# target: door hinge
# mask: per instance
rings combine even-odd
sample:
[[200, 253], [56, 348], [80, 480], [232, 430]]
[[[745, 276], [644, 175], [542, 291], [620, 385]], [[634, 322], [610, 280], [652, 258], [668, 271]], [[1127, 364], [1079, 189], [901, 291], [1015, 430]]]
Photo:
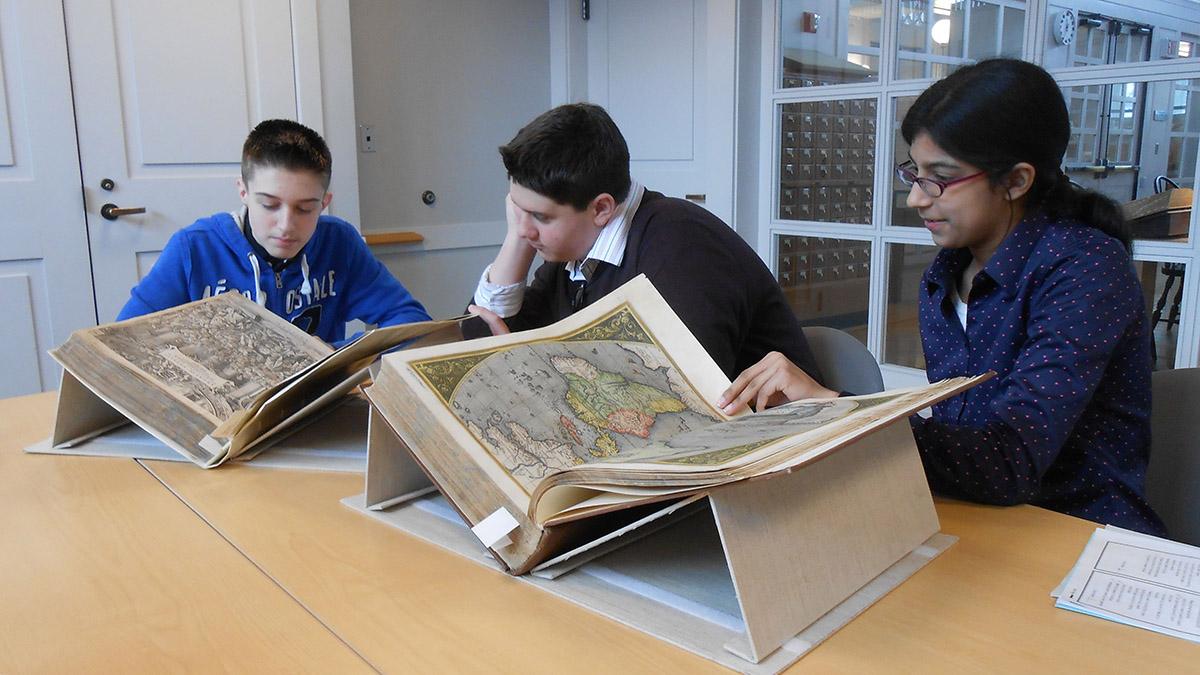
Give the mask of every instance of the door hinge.
[[581, 0], [581, 17], [583, 21], [588, 21], [590, 18], [590, 0]]

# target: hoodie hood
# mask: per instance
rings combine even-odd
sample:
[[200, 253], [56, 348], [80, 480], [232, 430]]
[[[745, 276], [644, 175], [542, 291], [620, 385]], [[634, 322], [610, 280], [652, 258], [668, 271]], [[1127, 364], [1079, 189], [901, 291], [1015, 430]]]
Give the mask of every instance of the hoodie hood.
[[[249, 228], [246, 219], [248, 213], [244, 210], [227, 213], [232, 219], [232, 228], [233, 234], [229, 237], [222, 237], [234, 250], [235, 254], [243, 254], [242, 246], [250, 248], [244, 254], [249, 263], [254, 283], [254, 301], [261, 306], [266, 306], [266, 296], [263, 291], [260, 257], [253, 243], [248, 240], [247, 232]], [[312, 299], [312, 285], [310, 277], [310, 268], [307, 256], [307, 250], [312, 241], [318, 237], [314, 231], [314, 237], [301, 249], [299, 262], [302, 278], [300, 292], [309, 303]], [[226, 228], [221, 228], [222, 235], [226, 235]], [[285, 265], [290, 264], [290, 260], [285, 261]]]

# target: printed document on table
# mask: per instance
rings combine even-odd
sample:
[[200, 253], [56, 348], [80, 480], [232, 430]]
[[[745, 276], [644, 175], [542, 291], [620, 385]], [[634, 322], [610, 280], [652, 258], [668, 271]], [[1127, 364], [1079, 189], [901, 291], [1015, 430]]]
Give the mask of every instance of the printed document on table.
[[1194, 641], [1200, 643], [1200, 548], [1115, 527], [1097, 528], [1076, 564], [1058, 589], [1058, 607]]

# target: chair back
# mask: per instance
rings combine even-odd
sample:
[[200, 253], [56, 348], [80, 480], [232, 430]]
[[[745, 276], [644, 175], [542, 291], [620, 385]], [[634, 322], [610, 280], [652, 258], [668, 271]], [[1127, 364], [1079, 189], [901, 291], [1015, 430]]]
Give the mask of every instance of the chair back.
[[1200, 546], [1200, 416], [1200, 368], [1155, 371], [1152, 375], [1153, 404], [1151, 422], [1151, 449], [1146, 481], [1147, 499], [1166, 524], [1169, 536], [1178, 541]]
[[883, 378], [878, 363], [867, 347], [848, 333], [834, 328], [819, 326], [805, 326], [803, 331], [824, 379], [823, 383], [827, 388], [859, 395], [875, 393], [884, 390]]

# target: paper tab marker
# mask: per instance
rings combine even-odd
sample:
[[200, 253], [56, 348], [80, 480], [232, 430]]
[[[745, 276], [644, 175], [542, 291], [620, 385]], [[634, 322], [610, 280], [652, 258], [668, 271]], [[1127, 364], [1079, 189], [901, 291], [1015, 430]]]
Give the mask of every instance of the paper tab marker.
[[506, 508], [501, 507], [471, 528], [476, 537], [488, 548], [502, 548], [511, 544], [511, 540], [506, 536], [520, 525]]

